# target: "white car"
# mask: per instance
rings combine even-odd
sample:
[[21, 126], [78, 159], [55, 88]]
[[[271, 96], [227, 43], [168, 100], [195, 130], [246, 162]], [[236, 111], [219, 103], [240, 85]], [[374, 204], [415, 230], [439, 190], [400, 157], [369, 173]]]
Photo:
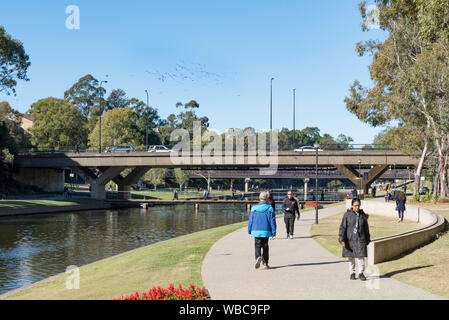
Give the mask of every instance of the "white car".
[[148, 147], [148, 152], [173, 152], [173, 150], [166, 147], [167, 146], [161, 145], [152, 145]]
[[[296, 152], [311, 151], [315, 152], [316, 150], [316, 148], [312, 146], [303, 146], [301, 147], [293, 150]], [[323, 150], [318, 148], [318, 151], [323, 151]]]

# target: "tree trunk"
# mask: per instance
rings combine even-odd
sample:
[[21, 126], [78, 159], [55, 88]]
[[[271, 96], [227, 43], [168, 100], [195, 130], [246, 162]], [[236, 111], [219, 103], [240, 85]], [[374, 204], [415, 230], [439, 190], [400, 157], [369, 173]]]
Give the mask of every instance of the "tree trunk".
[[415, 180], [414, 181], [414, 195], [419, 194], [419, 191], [421, 183], [421, 177], [424, 163], [426, 159], [428, 146], [428, 141], [426, 138], [425, 142], [419, 162], [414, 175]]

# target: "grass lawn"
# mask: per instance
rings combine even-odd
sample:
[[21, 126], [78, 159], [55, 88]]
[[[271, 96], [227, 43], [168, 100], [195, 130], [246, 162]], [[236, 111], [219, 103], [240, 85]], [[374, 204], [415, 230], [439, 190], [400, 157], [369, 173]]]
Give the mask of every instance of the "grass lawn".
[[206, 230], [189, 235], [175, 238], [161, 242], [92, 264], [80, 268], [80, 290], [68, 290], [65, 286], [67, 276], [63, 274], [45, 282], [7, 297], [7, 299], [60, 299], [64, 300], [77, 299], [104, 299], [109, 300], [117, 296], [147, 291], [153, 286], [168, 287], [172, 282], [176, 287], [180, 282], [185, 288], [192, 284], [203, 287], [201, 275], [201, 267], [204, 257], [214, 243], [225, 235], [240, 228], [247, 226], [247, 221], [239, 223]]
[[[147, 191], [142, 191], [138, 192], [134, 191], [132, 193], [134, 198], [140, 197], [142, 198], [144, 197], [158, 199], [169, 200], [173, 199], [173, 191], [160, 191], [149, 190]], [[179, 192], [178, 190], [178, 199], [201, 198], [203, 197], [203, 191], [199, 192], [193, 191], [187, 192], [183, 191]], [[227, 195], [231, 195], [231, 191], [222, 191], [218, 192], [214, 191], [208, 195], [211, 197], [222, 196]], [[241, 191], [236, 191], [235, 194], [236, 196], [241, 194]]]
[[[381, 274], [436, 294], [449, 298], [449, 251], [449, 234], [445, 233], [436, 240], [403, 256], [393, 260], [381, 263], [376, 265], [379, 269]], [[341, 257], [341, 248], [337, 241], [339, 225], [343, 214], [340, 214], [321, 220], [319, 225], [312, 225], [311, 233], [313, 238], [324, 247], [336, 256]], [[373, 215], [370, 215], [369, 220], [370, 230], [372, 239], [408, 231], [419, 227], [418, 223], [404, 220], [404, 223], [396, 223], [396, 219]], [[447, 219], [449, 219], [449, 204], [418, 204], [439, 213]]]
[[64, 206], [82, 204], [86, 204], [98, 202], [99, 201], [94, 199], [88, 198], [73, 198], [75, 199], [55, 200], [0, 200], [0, 209], [5, 208], [17, 208], [33, 206]]
[[[378, 264], [381, 273], [403, 282], [423, 289], [430, 292], [449, 298], [449, 234], [446, 232], [437, 239], [429, 244], [415, 250], [411, 253], [394, 260]], [[440, 214], [449, 220], [449, 204], [442, 204], [422, 203], [418, 204]]]

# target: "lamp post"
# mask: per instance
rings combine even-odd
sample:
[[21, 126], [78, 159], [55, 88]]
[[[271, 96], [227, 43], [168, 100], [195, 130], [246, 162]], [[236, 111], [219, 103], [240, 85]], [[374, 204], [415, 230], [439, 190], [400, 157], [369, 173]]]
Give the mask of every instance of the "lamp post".
[[272, 83], [274, 79], [273, 76], [270, 81], [270, 132], [272, 129]]
[[146, 151], [148, 151], [148, 115], [149, 101], [149, 97], [147, 89], [145, 89], [146, 94], [147, 98], [146, 111], [145, 115], [146, 121], [145, 130], [146, 128], [146, 141], [145, 139], [146, 147]]
[[[101, 153], [101, 118], [103, 110], [102, 107], [102, 99], [100, 99], [100, 106], [99, 123], [99, 153]], [[102, 88], [102, 83], [106, 83], [109, 81], [103, 80], [102, 80], [99, 87]], [[104, 97], [103, 96], [103, 93], [104, 92], [100, 91], [101, 96], [100, 98]]]
[[316, 158], [315, 183], [315, 216], [316, 224], [318, 224], [318, 150], [319, 144], [315, 143], [314, 145], [316, 152]]
[[[363, 180], [362, 176], [363, 178], [361, 171], [361, 161], [362, 160], [358, 159], [359, 168], [359, 172], [360, 186], [360, 192], [363, 193], [362, 188], [363, 190], [362, 183], [362, 178]], [[360, 196], [359, 198], [361, 199], [362, 197]]]
[[293, 131], [295, 131], [295, 93], [296, 89], [293, 89]]

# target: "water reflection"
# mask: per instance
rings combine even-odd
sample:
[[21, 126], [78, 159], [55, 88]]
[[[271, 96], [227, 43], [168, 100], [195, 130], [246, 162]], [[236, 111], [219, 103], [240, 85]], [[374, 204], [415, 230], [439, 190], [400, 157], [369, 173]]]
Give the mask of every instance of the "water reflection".
[[66, 267], [70, 265], [80, 266], [139, 247], [160, 241], [206, 229], [247, 220], [249, 215], [244, 205], [212, 204], [200, 205], [199, 211], [195, 211], [192, 204], [182, 204], [174, 206], [160, 206], [150, 207], [146, 210], [138, 208], [38, 215], [17, 217], [6, 217], [0, 218], [0, 294], [37, 281], [65, 271]]

